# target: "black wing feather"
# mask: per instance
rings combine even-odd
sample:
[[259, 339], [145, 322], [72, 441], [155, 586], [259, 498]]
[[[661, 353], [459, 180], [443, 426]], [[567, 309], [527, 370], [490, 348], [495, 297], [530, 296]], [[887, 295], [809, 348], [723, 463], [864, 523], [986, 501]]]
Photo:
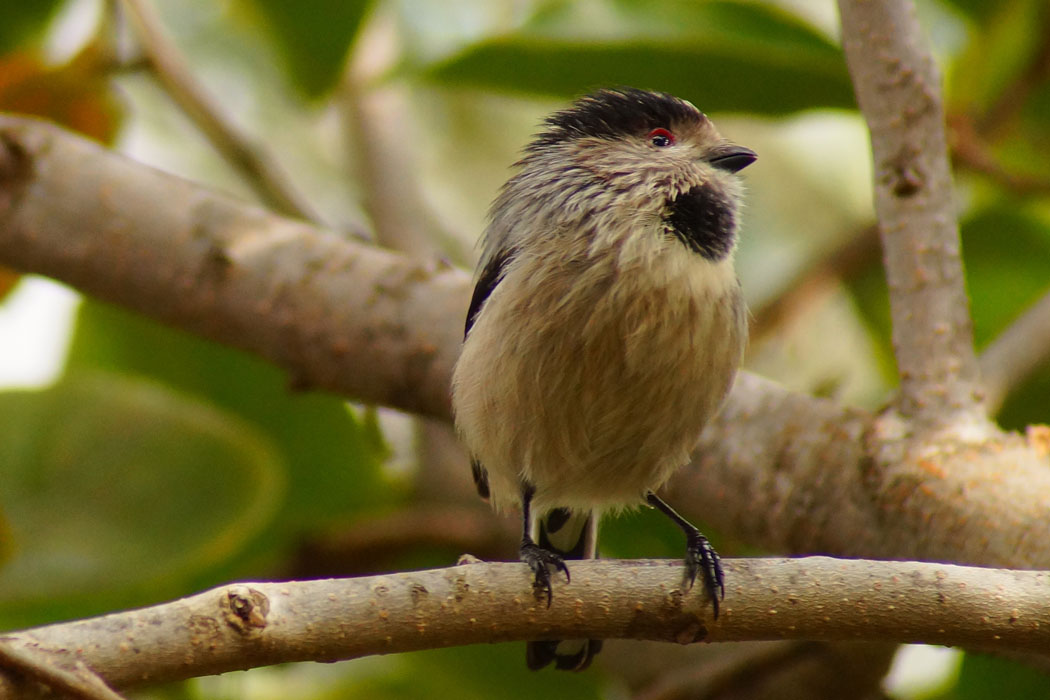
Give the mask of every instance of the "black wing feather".
[[509, 251], [495, 256], [485, 267], [481, 272], [475, 286], [466, 319], [464, 337], [468, 335], [484, 303], [501, 280], [506, 267], [512, 258], [513, 254]]
[[[506, 266], [513, 255], [508, 251], [493, 258], [481, 272], [475, 286], [466, 319], [464, 337], [468, 335], [484, 303], [502, 278]], [[479, 494], [484, 499], [489, 499], [490, 493], [487, 471], [478, 459], [472, 459], [471, 464], [474, 481]]]

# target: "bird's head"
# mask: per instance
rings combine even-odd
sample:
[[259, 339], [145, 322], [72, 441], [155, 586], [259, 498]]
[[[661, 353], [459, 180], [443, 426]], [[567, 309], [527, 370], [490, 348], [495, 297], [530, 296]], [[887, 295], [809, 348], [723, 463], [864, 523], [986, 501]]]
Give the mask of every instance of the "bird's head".
[[529, 208], [513, 214], [525, 218], [541, 212], [557, 223], [572, 224], [593, 218], [658, 222], [662, 229], [705, 257], [716, 260], [728, 255], [735, 241], [737, 204], [741, 193], [737, 172], [755, 160], [755, 152], [722, 139], [710, 120], [691, 103], [664, 93], [627, 88], [602, 90], [578, 99], [573, 105], [546, 118], [543, 129], [526, 148], [517, 173], [507, 184], [493, 211], [519, 209], [512, 202]]

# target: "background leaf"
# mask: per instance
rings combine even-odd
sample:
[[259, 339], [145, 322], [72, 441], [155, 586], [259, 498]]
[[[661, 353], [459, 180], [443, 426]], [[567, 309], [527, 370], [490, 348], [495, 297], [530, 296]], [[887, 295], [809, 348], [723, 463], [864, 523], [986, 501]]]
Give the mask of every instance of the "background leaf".
[[9, 429], [0, 433], [0, 502], [8, 520], [10, 558], [0, 569], [0, 630], [151, 602], [161, 590], [176, 596], [195, 574], [228, 558], [268, 524], [281, 500], [284, 464], [268, 439], [248, 424], [227, 413], [155, 383], [108, 373], [74, 373], [48, 390], [0, 393], [0, 422]]
[[371, 4], [370, 0], [299, 0], [295, 2], [284, 0], [241, 0], [258, 11], [284, 57], [294, 85], [308, 96], [317, 97], [330, 91], [343, 71], [349, 49]]
[[[745, 111], [774, 115], [818, 107], [853, 108], [854, 98], [840, 51], [819, 33], [777, 11], [761, 5], [726, 2], [682, 3], [665, 1], [622, 5], [620, 15], [597, 31], [577, 23], [570, 10], [546, 15], [520, 32], [475, 43], [454, 56], [425, 69], [426, 79], [448, 84], [570, 98], [601, 86], [628, 85], [668, 91], [692, 100], [704, 109], [723, 111]], [[565, 30], [566, 25], [576, 30], [575, 36]]]
[[293, 538], [303, 530], [326, 523], [334, 516], [345, 516], [360, 508], [372, 508], [396, 501], [400, 492], [382, 477], [369, 438], [355, 420], [343, 400], [329, 395], [290, 391], [288, 378], [272, 365], [243, 353], [166, 327], [142, 317], [89, 299], [80, 308], [68, 366], [73, 371], [102, 368], [148, 377], [211, 402], [252, 423], [273, 441], [289, 468], [288, 498], [281, 516], [283, 538]]

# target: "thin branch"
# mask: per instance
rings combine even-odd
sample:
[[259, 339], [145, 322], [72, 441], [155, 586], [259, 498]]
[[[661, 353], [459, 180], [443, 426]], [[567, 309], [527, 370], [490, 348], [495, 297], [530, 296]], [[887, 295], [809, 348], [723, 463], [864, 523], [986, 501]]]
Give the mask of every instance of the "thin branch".
[[[123, 700], [123, 696], [114, 691], [95, 673], [80, 661], [50, 650], [46, 650], [15, 635], [0, 637], [0, 668], [8, 671], [7, 676], [0, 684], [0, 693], [9, 688], [19, 688], [21, 684], [18, 676], [33, 680], [49, 689], [80, 700]], [[29, 687], [21, 687], [19, 696], [33, 692]]]
[[793, 279], [784, 285], [785, 291], [763, 305], [751, 309], [753, 320], [751, 326], [751, 338], [753, 342], [773, 333], [793, 311], [806, 304], [815, 291], [825, 289], [829, 278], [848, 280], [868, 265], [878, 261], [880, 252], [877, 227], [869, 226], [848, 236], [834, 248], [812, 261], [798, 272]]
[[953, 199], [939, 75], [909, 0], [839, 0], [844, 50], [861, 110], [869, 125], [874, 159], [875, 203], [884, 249], [893, 323], [894, 350], [902, 383], [897, 409], [923, 427], [943, 427], [959, 421], [970, 424], [981, 422], [978, 366], [974, 349]]
[[[292, 661], [329, 661], [459, 645], [562, 637], [642, 639], [681, 643], [783, 639], [888, 641], [958, 645], [987, 650], [1027, 651], [1045, 655], [1050, 647], [1050, 612], [1044, 603], [1050, 572], [981, 569], [915, 562], [880, 562], [813, 557], [800, 559], [747, 559], [726, 561], [727, 587], [722, 616], [713, 622], [708, 602], [700, 587], [681, 593], [682, 562], [649, 560], [574, 562], [571, 583], [556, 582], [552, 607], [533, 589], [530, 570], [520, 563], [481, 563], [363, 578], [296, 582], [232, 584], [159, 606], [23, 631], [16, 638], [82, 662], [115, 687], [123, 688]], [[0, 699], [13, 696], [0, 677]]]
[[1000, 93], [980, 118], [978, 129], [982, 134], [992, 138], [1016, 117], [1031, 96], [1050, 76], [1050, 12], [1045, 6], [1041, 8], [1042, 20], [1039, 27], [1033, 29], [1031, 36], [1041, 38], [1040, 42], [1021, 71], [1010, 81], [1004, 85]]
[[263, 202], [279, 213], [309, 221], [321, 222], [320, 215], [294, 186], [288, 176], [261, 142], [250, 137], [242, 131], [214, 98], [194, 76], [181, 52], [167, 34], [158, 15], [148, 0], [120, 0], [134, 30], [151, 71], [173, 100], [253, 189]]
[[1045, 196], [1050, 193], [1050, 179], [1037, 174], [1013, 172], [1002, 164], [983, 135], [978, 131], [968, 114], [949, 115], [948, 122], [953, 140], [952, 151], [953, 163], [958, 170], [974, 172], [984, 175], [1018, 196]]
[[991, 411], [997, 411], [1006, 396], [1036, 370], [1050, 359], [1050, 292], [1047, 293], [1031, 306], [1004, 331], [985, 349], [980, 358], [981, 368], [985, 383], [986, 401]]
[[519, 530], [516, 522], [509, 518], [500, 518], [478, 499], [476, 506], [460, 506], [438, 505], [416, 502], [393, 513], [355, 520], [332, 532], [313, 536], [301, 545], [288, 572], [288, 578], [310, 578], [355, 575], [382, 570], [408, 553], [426, 550], [469, 551], [483, 558], [500, 558], [511, 554]]
[[350, 61], [340, 83], [334, 104], [339, 111], [344, 135], [356, 162], [352, 164], [364, 196], [363, 203], [372, 222], [376, 243], [419, 258], [432, 256], [440, 252], [433, 236], [427, 234], [427, 218], [415, 171], [416, 140], [412, 135], [412, 126], [406, 118], [405, 88], [383, 84], [377, 77], [394, 68], [399, 54], [397, 24], [383, 15], [367, 22], [355, 43]]

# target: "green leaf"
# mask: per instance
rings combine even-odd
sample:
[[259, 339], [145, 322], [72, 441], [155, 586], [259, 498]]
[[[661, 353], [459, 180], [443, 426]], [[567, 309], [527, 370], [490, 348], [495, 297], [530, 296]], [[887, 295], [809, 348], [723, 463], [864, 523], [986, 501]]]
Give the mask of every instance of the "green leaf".
[[0, 483], [0, 504], [5, 512], [13, 556], [0, 568], [0, 629], [21, 626], [148, 602], [160, 595], [178, 593], [180, 584], [237, 551], [262, 530], [274, 515], [283, 492], [283, 465], [268, 438], [234, 415], [155, 383], [107, 373], [74, 373], [47, 390], [0, 393]]
[[161, 325], [142, 317], [93, 300], [85, 300], [80, 309], [68, 364], [70, 368], [102, 368], [152, 377], [190, 394], [200, 396], [251, 422], [275, 443], [289, 466], [289, 494], [281, 518], [283, 526], [280, 534], [289, 539], [302, 530], [327, 524], [333, 517], [345, 516], [363, 507], [374, 508], [398, 498], [398, 492], [382, 478], [371, 439], [352, 417], [344, 401], [330, 395], [292, 391], [285, 373], [255, 357]]
[[840, 50], [826, 39], [789, 16], [760, 5], [728, 2], [686, 3], [663, 0], [636, 5], [623, 4], [620, 24], [605, 20], [598, 29], [573, 24], [575, 35], [565, 30], [567, 23], [548, 16], [519, 33], [486, 40], [424, 70], [424, 78], [449, 85], [484, 88], [569, 98], [602, 86], [628, 85], [672, 92], [713, 111], [743, 111], [779, 115], [810, 108], [854, 108], [854, 96]]
[[0, 3], [0, 53], [6, 53], [19, 47], [25, 43], [27, 39], [41, 33], [46, 27], [57, 7], [61, 4], [60, 0], [33, 0], [29, 2], [8, 2]]
[[274, 38], [286, 61], [287, 67], [295, 83], [307, 96], [318, 97], [330, 91], [342, 73], [349, 49], [355, 38], [365, 14], [371, 4], [370, 0], [242, 0], [258, 11]]

